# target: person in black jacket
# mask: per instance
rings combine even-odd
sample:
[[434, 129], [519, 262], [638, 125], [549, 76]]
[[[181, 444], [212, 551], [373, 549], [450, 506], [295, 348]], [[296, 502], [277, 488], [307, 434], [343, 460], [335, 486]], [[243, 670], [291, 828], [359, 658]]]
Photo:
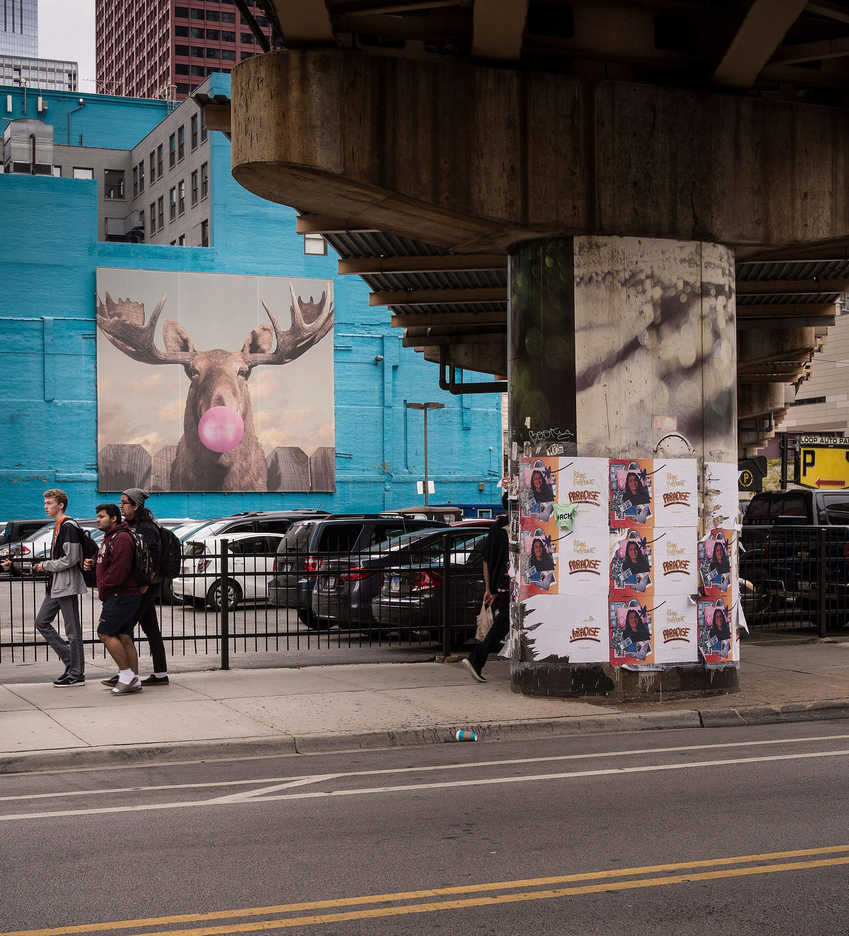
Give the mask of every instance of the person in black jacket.
[[[142, 598], [137, 615], [137, 622], [147, 638], [152, 658], [153, 673], [141, 681], [142, 686], [147, 687], [169, 685], [165, 648], [155, 608], [161, 596], [161, 582], [158, 572], [161, 560], [161, 545], [160, 532], [149, 509], [144, 506], [149, 494], [140, 488], [129, 488], [122, 493], [120, 507], [122, 514], [128, 525], [140, 535], [147, 546], [156, 575]], [[118, 681], [117, 675], [102, 681], [104, 685], [115, 686]]]
[[[508, 518], [506, 513], [497, 518], [486, 538], [483, 555], [484, 601], [485, 605], [492, 608], [493, 616], [493, 623], [485, 639], [475, 646], [468, 657], [461, 662], [478, 682], [486, 682], [482, 672], [489, 654], [500, 646], [509, 631], [510, 582], [508, 573], [509, 555], [507, 527]], [[507, 492], [502, 495], [502, 506], [507, 510]]]

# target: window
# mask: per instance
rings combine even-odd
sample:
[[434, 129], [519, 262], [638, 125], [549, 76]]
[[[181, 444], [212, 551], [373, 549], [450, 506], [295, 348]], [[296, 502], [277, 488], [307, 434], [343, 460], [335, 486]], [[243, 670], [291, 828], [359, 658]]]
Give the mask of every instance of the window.
[[185, 234], [181, 234], [178, 238], [178, 245], [181, 246], [185, 246], [186, 235]]
[[192, 57], [203, 58], [205, 53], [204, 48], [200, 47], [192, 47], [191, 52]]
[[209, 246], [209, 220], [204, 220], [201, 224], [201, 246], [205, 247]]
[[197, 76], [205, 76], [206, 72], [205, 67], [201, 66], [191, 65], [191, 74]]
[[195, 114], [191, 116], [190, 126], [191, 146], [192, 150], [196, 149], [198, 144], [198, 115]]
[[236, 36], [235, 32], [227, 31], [221, 31], [221, 39], [226, 42], [236, 42]]
[[132, 171], [133, 183], [133, 198], [137, 197], [139, 193], [138, 182], [138, 166], [134, 166]]
[[252, 45], [255, 41], [254, 36], [250, 33], [241, 33], [241, 40], [242, 44]]
[[191, 18], [196, 20], [200, 20], [204, 19], [204, 11], [201, 9], [191, 9]]
[[169, 222], [172, 222], [176, 220], [177, 203], [176, 187], [171, 187], [169, 191]]
[[190, 54], [190, 50], [189, 46], [182, 44], [176, 44], [175, 47], [175, 54], [181, 56], [187, 56]]
[[92, 180], [94, 177], [94, 173], [93, 168], [87, 167], [73, 167], [73, 179], [79, 179]]
[[207, 58], [216, 59], [220, 57], [220, 50], [216, 48], [207, 48], [206, 51]]
[[235, 50], [227, 49], [221, 49], [221, 59], [231, 60], [235, 61]]
[[198, 202], [198, 172], [196, 170], [191, 173], [191, 205], [196, 206]]
[[849, 501], [828, 501], [826, 508], [829, 523], [832, 524], [844, 525], [849, 524]]
[[181, 162], [185, 155], [185, 130], [184, 125], [179, 125], [177, 132], [177, 157]]
[[203, 108], [200, 115], [201, 117], [201, 142], [206, 141], [208, 133], [206, 124], [205, 111]]
[[164, 226], [164, 197], [160, 196], [157, 200], [158, 216], [158, 229], [162, 230]]
[[178, 187], [178, 210], [180, 215], [184, 214], [185, 210], [185, 180], [180, 180]]
[[175, 74], [180, 75], [189, 75], [189, 65], [182, 63], [175, 63]]
[[175, 17], [185, 18], [189, 18], [189, 8], [182, 6], [175, 6], [174, 11]]
[[201, 199], [207, 198], [208, 192], [208, 165], [205, 161], [200, 167], [201, 189]]
[[176, 90], [178, 94], [188, 95], [190, 91], [190, 86], [187, 84], [178, 82], [176, 85]]
[[174, 31], [176, 37], [187, 38], [189, 37], [189, 27], [181, 25], [176, 25]]
[[61, 165], [52, 165], [52, 175], [55, 177], [62, 177]]
[[217, 22], [220, 18], [220, 14], [216, 11], [207, 10], [206, 17], [207, 21], [213, 21]]
[[141, 239], [143, 240], [144, 236], [145, 224], [145, 214], [144, 210], [139, 210], [139, 226], [141, 230]]
[[322, 234], [304, 234], [304, 254], [320, 256], [327, 255], [326, 242]]
[[150, 234], [153, 235], [156, 229], [156, 205], [154, 201], [150, 205]]
[[155, 151], [151, 151], [149, 156], [150, 176], [152, 185], [156, 179], [156, 172]]
[[177, 244], [176, 238], [175, 240], [170, 241], [170, 246], [176, 246]]
[[157, 176], [161, 178], [163, 171], [163, 144], [159, 144], [156, 150], [156, 154]]
[[124, 185], [125, 175], [124, 170], [106, 169], [104, 173], [104, 198], [108, 200], [123, 200], [125, 196], [124, 189]]
[[198, 27], [191, 27], [190, 32], [191, 37], [197, 39], [204, 39], [205, 35], [205, 29]]
[[221, 15], [221, 22], [226, 23], [235, 23], [235, 14], [228, 12], [223, 12]]
[[256, 53], [254, 53], [248, 50], [241, 52], [240, 60], [243, 61], [247, 58], [252, 56]]
[[206, 29], [206, 38], [209, 40], [218, 41], [220, 36], [219, 30], [215, 29]]
[[169, 168], [173, 168], [176, 163], [176, 134], [172, 133], [169, 137]]

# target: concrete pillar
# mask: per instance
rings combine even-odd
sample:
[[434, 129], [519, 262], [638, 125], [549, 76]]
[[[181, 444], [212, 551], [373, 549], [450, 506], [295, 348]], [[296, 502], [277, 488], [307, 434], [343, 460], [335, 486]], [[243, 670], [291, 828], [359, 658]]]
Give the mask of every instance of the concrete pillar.
[[[713, 243], [620, 237], [581, 236], [519, 243], [511, 252], [509, 349], [510, 427], [514, 508], [511, 522], [515, 578], [513, 620], [521, 629], [521, 648], [512, 670], [514, 688], [529, 694], [568, 695], [603, 692], [623, 697], [653, 698], [671, 691], [733, 690], [738, 685], [739, 649], [735, 633], [736, 578], [709, 586], [707, 551], [727, 537], [729, 553], [736, 557], [737, 488], [736, 337], [733, 251]], [[642, 549], [653, 556], [647, 591], [614, 587], [623, 562], [613, 564], [629, 535], [649, 544]], [[644, 656], [622, 652], [621, 616], [636, 599], [651, 622], [651, 646]], [[632, 508], [622, 485], [635, 461], [653, 498], [651, 513]], [[529, 488], [539, 463], [543, 464], [555, 509], [551, 516]], [[708, 633], [717, 606], [731, 625], [733, 647], [714, 645]], [[553, 574], [546, 576], [529, 561], [539, 538], [556, 559]]]

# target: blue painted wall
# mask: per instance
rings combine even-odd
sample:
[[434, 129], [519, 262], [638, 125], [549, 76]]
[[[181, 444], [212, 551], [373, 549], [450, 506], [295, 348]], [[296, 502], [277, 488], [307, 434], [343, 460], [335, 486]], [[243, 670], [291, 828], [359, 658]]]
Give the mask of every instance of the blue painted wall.
[[[335, 279], [335, 334], [336, 494], [156, 494], [150, 505], [157, 515], [208, 517], [242, 510], [313, 506], [339, 511], [378, 510], [421, 503], [415, 487], [423, 472], [423, 414], [405, 409], [406, 401], [438, 400], [447, 407], [429, 416], [429, 472], [437, 487], [432, 503], [492, 504], [500, 499], [500, 396], [454, 397], [438, 390], [438, 368], [401, 344], [401, 333], [389, 326], [389, 310], [368, 306], [368, 289], [359, 278], [336, 276], [336, 256], [305, 257], [302, 238], [295, 233], [295, 211], [252, 196], [233, 180], [230, 170], [230, 144], [222, 134], [210, 134], [213, 247], [206, 249], [98, 242], [96, 182], [0, 174], [0, 355], [4, 389], [0, 415], [0, 520], [41, 514], [41, 491], [54, 485], [68, 490], [76, 516], [91, 516], [97, 502], [114, 498], [96, 491], [95, 283], [97, 267], [302, 276]], [[86, 118], [121, 127], [126, 113], [136, 114], [138, 102], [88, 95]], [[155, 105], [149, 112], [149, 125], [134, 131], [137, 140], [161, 119]]]

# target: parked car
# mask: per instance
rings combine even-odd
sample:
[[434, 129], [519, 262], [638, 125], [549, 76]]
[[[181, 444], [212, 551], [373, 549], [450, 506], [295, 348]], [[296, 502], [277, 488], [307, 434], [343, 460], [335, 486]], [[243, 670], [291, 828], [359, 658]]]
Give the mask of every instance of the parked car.
[[[227, 597], [228, 607], [232, 610], [242, 603], [266, 601], [267, 577], [271, 570], [282, 535], [274, 533], [229, 533], [221, 535], [189, 540], [184, 544], [183, 574], [172, 581], [173, 595], [187, 602], [203, 602], [214, 610], [220, 610], [223, 602], [224, 588], [228, 588]], [[228, 576], [225, 584], [221, 574], [221, 544], [223, 539], [228, 539]]]
[[313, 617], [324, 625], [342, 628], [371, 628], [377, 625], [372, 609], [372, 602], [380, 593], [386, 571], [403, 567], [429, 569], [434, 568], [434, 560], [441, 564], [445, 549], [450, 549], [452, 553], [474, 548], [488, 529], [489, 521], [478, 521], [476, 526], [468, 525], [457, 527], [418, 530], [387, 541], [377, 555], [365, 554], [359, 562], [352, 563], [348, 556], [325, 558], [310, 599]]
[[232, 533], [261, 532], [285, 534], [294, 522], [307, 518], [329, 516], [327, 511], [308, 509], [294, 509], [278, 511], [251, 511], [208, 520], [195, 527], [191, 534], [191, 539], [212, 537]]
[[[33, 575], [32, 566], [36, 562], [49, 558], [51, 552], [54, 527], [54, 523], [51, 521], [23, 541], [10, 543], [0, 548], [0, 559], [10, 559], [12, 562], [11, 575]], [[75, 520], [84, 529], [88, 530], [96, 542], [102, 537], [102, 533], [97, 527], [97, 521], [93, 519]]]
[[279, 574], [269, 582], [268, 593], [269, 601], [277, 606], [296, 609], [299, 619], [310, 628], [321, 627], [321, 621], [313, 614], [311, 598], [317, 576], [330, 560], [336, 560], [335, 570], [340, 572], [350, 564], [356, 565], [391, 539], [408, 532], [442, 526], [438, 521], [408, 518], [400, 514], [354, 514], [329, 516], [303, 520], [292, 525], [280, 543], [274, 569]]
[[[449, 642], [452, 647], [460, 646], [473, 636], [484, 593], [483, 572], [483, 546], [489, 530], [452, 527], [424, 540], [415, 542], [397, 551], [394, 560], [382, 567], [379, 593], [372, 599], [372, 616], [381, 630], [397, 631], [405, 636], [441, 640], [444, 622], [450, 629]], [[445, 565], [446, 546], [448, 550], [448, 566]], [[447, 618], [442, 608], [447, 601]]]
[[46, 526], [53, 526], [53, 521], [43, 517], [38, 519], [7, 521], [3, 526], [3, 532], [0, 538], [0, 546], [8, 544], [18, 543], [28, 538], [38, 531]]

